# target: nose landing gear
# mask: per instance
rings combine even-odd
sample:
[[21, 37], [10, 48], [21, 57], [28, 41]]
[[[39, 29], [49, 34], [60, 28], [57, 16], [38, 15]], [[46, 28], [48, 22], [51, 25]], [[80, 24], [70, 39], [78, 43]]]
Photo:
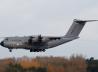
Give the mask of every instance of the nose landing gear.
[[12, 52], [12, 49], [9, 49], [9, 52]]

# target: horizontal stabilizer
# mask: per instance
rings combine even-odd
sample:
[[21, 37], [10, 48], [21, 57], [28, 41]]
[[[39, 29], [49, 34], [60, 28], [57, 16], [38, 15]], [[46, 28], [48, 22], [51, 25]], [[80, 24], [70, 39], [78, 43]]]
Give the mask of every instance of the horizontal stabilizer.
[[87, 22], [91, 22], [98, 21], [98, 20], [82, 20], [74, 19], [74, 22], [81, 23]]

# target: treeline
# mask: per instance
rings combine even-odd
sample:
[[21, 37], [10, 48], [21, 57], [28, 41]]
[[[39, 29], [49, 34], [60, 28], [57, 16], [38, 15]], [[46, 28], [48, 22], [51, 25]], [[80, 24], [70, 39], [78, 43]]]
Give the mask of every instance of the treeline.
[[[54, 57], [50, 56], [52, 57], [43, 57], [29, 58], [25, 57], [16, 59], [15, 58], [11, 59], [4, 60], [6, 61], [4, 62], [3, 61], [2, 59], [2, 63], [4, 63], [4, 64], [2, 64], [1, 66], [2, 68], [4, 68], [5, 72], [86, 72], [86, 68], [87, 66], [85, 60], [82, 56], [71, 56], [70, 58], [58, 57]], [[3, 66], [2, 65], [6, 64], [4, 65], [6, 66], [2, 67]]]
[[86, 60], [87, 66], [87, 72], [98, 72], [98, 60], [94, 60], [94, 58], [92, 56], [91, 58]]
[[97, 59], [96, 62], [93, 58], [86, 60], [81, 56], [71, 56], [70, 58], [60, 57], [54, 57], [50, 56], [52, 57], [43, 57], [29, 58], [25, 57], [16, 59], [14, 58], [7, 59], [3, 60], [0, 60], [0, 72], [98, 72], [98, 63]]
[[5, 72], [47, 72], [46, 69], [47, 68], [41, 67], [36, 67], [24, 68], [19, 64], [15, 63], [17, 64], [9, 64], [7, 68], [6, 67]]

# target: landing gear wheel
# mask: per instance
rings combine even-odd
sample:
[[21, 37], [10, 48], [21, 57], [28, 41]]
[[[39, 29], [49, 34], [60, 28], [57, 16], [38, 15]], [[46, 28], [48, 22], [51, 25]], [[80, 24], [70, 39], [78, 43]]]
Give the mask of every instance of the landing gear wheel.
[[9, 49], [9, 52], [12, 52], [12, 49]]
[[33, 52], [32, 48], [31, 50], [30, 48], [30, 52]]
[[47, 50], [43, 49], [43, 53], [44, 52]]
[[38, 50], [36, 50], [36, 52], [41, 52]]

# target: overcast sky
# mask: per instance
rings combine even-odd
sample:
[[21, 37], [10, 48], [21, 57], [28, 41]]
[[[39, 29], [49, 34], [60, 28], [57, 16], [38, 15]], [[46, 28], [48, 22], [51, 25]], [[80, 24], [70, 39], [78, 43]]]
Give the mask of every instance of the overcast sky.
[[[60, 36], [65, 35], [73, 21], [73, 19], [83, 19], [81, 20], [90, 19], [97, 19], [98, 21], [98, 0], [0, 0], [0, 37], [16, 36], [20, 36], [37, 35], [41, 34], [43, 35], [56, 36]], [[30, 53], [29, 50], [13, 50], [13, 51], [11, 54], [8, 49], [5, 48], [0, 46], [0, 58], [13, 57], [19, 57], [26, 56], [30, 57], [41, 56], [63, 56], [68, 57], [72, 55], [73, 54], [77, 54], [82, 55], [87, 58], [93, 57], [98, 58], [98, 22], [90, 22], [92, 23], [87, 23], [80, 35], [80, 39], [78, 39], [68, 43], [62, 45], [54, 48], [53, 49], [49, 49], [45, 52], [37, 53]], [[0, 40], [2, 40], [1, 38]]]

